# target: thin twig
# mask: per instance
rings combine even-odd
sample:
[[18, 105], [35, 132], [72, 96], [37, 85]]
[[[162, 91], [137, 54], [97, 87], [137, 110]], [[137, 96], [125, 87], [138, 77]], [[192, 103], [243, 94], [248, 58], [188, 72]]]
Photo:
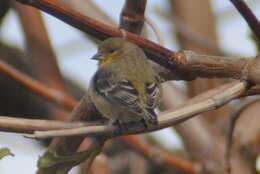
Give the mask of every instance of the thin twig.
[[259, 42], [260, 42], [260, 23], [259, 21], [252, 11], [248, 6], [244, 0], [230, 0], [236, 8], [244, 18], [249, 26], [256, 36]]
[[227, 138], [225, 157], [226, 165], [226, 169], [228, 173], [231, 173], [232, 168], [231, 163], [231, 153], [233, 142], [233, 136], [236, 124], [236, 123], [243, 112], [249, 107], [255, 103], [260, 101], [260, 98], [257, 98], [247, 101], [237, 108], [233, 113], [230, 118], [230, 123]]
[[151, 27], [151, 28], [154, 32], [156, 37], [159, 44], [163, 46], [165, 44], [165, 40], [163, 35], [159, 28], [156, 24], [156, 23], [153, 22], [150, 18], [146, 17], [145, 18], [146, 23]]
[[84, 126], [90, 125], [90, 123], [82, 122], [69, 122], [50, 120], [28, 119], [20, 118], [16, 118], [4, 116], [0, 116], [0, 130], [3, 131], [9, 132], [24, 133], [32, 133], [37, 130], [45, 131], [49, 130], [68, 129], [72, 128], [76, 128]]
[[49, 101], [61, 106], [65, 108], [66, 109], [72, 110], [76, 104], [77, 102], [72, 98], [61, 92], [57, 90], [44, 85], [44, 84], [38, 81], [31, 78], [25, 74], [17, 70], [11, 66], [5, 63], [4, 61], [0, 60], [0, 73], [3, 73], [17, 81], [18, 83], [27, 88], [31, 91], [49, 100]]

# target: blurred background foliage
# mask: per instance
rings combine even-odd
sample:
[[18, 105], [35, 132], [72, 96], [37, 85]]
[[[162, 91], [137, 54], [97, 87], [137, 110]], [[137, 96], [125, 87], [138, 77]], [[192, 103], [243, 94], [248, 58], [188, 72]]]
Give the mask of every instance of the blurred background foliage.
[[[146, 15], [151, 20], [157, 25], [164, 41], [164, 46], [173, 50], [179, 50], [186, 49], [210, 55], [243, 56], [255, 56], [260, 49], [260, 44], [256, 42], [245, 22], [229, 1], [203, 0], [164, 0], [162, 1], [148, 1]], [[44, 24], [47, 29], [50, 41], [56, 56], [59, 67], [69, 90], [78, 100], [87, 88], [90, 79], [96, 69], [96, 62], [89, 59], [96, 51], [96, 40], [92, 37], [87, 35], [47, 14], [42, 13]], [[245, 101], [236, 101], [219, 110], [205, 114], [203, 118], [194, 119], [191, 123], [185, 123], [173, 129], [169, 128], [164, 130], [141, 136], [143, 141], [154, 145], [155, 149], [160, 148], [171, 154], [187, 159], [196, 159], [195, 155], [190, 156], [188, 136], [193, 136], [192, 131], [183, 133], [187, 128], [197, 124], [202, 127], [211, 127], [210, 130], [218, 130], [217, 134], [221, 134], [222, 139], [227, 130], [228, 117], [235, 107]], [[31, 59], [24, 32], [16, 5], [11, 4], [9, 0], [1, 0], [0, 5], [0, 58], [21, 71], [35, 78], [39, 78]], [[130, 146], [117, 139], [106, 144], [104, 154], [97, 158], [91, 170], [92, 173], [122, 173], [126, 174], [165, 173], [183, 173], [161, 166], [160, 162], [156, 163], [137, 153], [134, 153]], [[66, 117], [68, 112], [49, 105], [49, 103], [22, 87], [19, 83], [0, 73], [0, 115], [20, 117], [44, 118], [49, 119], [53, 113], [58, 113]], [[25, 139], [18, 135], [6, 133], [0, 133], [0, 147], [10, 147], [15, 154], [15, 158], [8, 157], [0, 161], [0, 173], [7, 174], [16, 173], [18, 168], [21, 173], [33, 173], [36, 169], [37, 158], [46, 148], [45, 144]], [[236, 146], [250, 165], [253, 172], [257, 173], [260, 167], [257, 157], [259, 153], [260, 141], [259, 110], [260, 102], [256, 102], [242, 113], [242, 117], [237, 126], [235, 142]], [[84, 14], [92, 17], [109, 25], [117, 26], [124, 1], [122, 0], [116, 2], [97, 0], [64, 0], [62, 1]], [[192, 82], [175, 82], [167, 84], [184, 94], [187, 98], [191, 97], [228, 81], [223, 79], [213, 80], [199, 79]], [[256, 15], [260, 16], [260, 0], [248, 0], [247, 2]], [[153, 41], [158, 42], [153, 31], [147, 23], [144, 28], [143, 35]], [[187, 99], [180, 99], [177, 92], [172, 98], [175, 106], [183, 103]], [[72, 173], [84, 173], [84, 163], [80, 169], [75, 169]], [[29, 23], [28, 27], [36, 27]]]

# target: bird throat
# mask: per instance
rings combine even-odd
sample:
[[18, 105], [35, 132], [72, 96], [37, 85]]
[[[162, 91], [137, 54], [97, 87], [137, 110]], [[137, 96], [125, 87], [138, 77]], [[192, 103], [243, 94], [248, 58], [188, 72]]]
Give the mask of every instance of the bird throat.
[[100, 61], [100, 65], [103, 66], [111, 63], [119, 59], [120, 57], [114, 54], [111, 54], [106, 56]]

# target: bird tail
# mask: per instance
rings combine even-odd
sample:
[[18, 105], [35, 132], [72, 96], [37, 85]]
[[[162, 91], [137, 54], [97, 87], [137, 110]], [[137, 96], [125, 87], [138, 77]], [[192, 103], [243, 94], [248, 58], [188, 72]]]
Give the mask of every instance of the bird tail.
[[146, 122], [150, 123], [155, 125], [158, 124], [157, 114], [155, 112], [153, 108], [146, 108], [145, 118]]

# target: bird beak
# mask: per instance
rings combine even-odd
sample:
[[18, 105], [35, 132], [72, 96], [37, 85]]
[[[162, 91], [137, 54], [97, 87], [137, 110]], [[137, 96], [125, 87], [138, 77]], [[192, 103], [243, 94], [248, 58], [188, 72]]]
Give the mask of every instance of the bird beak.
[[103, 57], [102, 53], [99, 52], [95, 54], [91, 59], [96, 60], [102, 60], [103, 58]]

